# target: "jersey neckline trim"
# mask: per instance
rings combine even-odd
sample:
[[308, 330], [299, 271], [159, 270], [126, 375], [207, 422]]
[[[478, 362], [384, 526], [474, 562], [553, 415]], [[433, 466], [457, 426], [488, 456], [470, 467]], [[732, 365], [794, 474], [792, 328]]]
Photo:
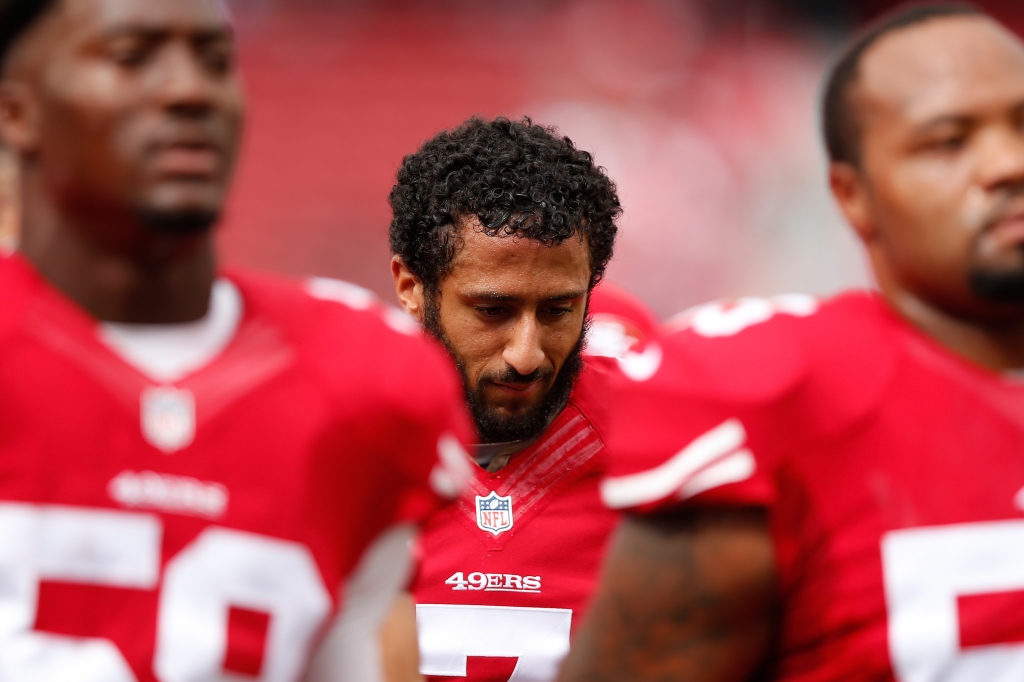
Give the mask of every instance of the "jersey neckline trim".
[[200, 320], [182, 324], [139, 324], [100, 322], [96, 329], [99, 340], [125, 362], [157, 383], [172, 383], [205, 367], [218, 357], [236, 336], [244, 311], [243, 299], [236, 285], [227, 278], [218, 278], [211, 289], [208, 313]]

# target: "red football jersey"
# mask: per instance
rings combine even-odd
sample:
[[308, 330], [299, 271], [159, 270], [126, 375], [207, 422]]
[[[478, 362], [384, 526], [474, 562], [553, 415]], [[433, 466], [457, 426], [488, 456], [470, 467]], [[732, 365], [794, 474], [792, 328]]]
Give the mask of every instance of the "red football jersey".
[[796, 681], [854, 679], [914, 682], [1021, 679], [1024, 673], [1024, 390], [1020, 379], [991, 372], [958, 357], [901, 319], [876, 294], [850, 293], [819, 306], [813, 299], [791, 296], [699, 308], [679, 323], [682, 329], [632, 355], [620, 364], [626, 376], [616, 397], [609, 444], [612, 460], [601, 493], [610, 507], [640, 511], [674, 505], [729, 504], [767, 506], [776, 550], [784, 609], [772, 680]]
[[586, 352], [593, 356], [618, 358], [623, 356], [633, 347], [656, 334], [659, 326], [657, 318], [641, 301], [627, 292], [604, 280], [591, 293], [589, 301], [590, 322], [588, 334]]
[[[409, 328], [408, 322], [374, 303], [364, 291], [343, 283], [320, 279], [304, 287], [241, 274], [229, 274], [245, 305], [232, 341], [207, 365], [172, 384], [156, 385], [98, 340], [98, 323], [49, 286], [20, 255], [0, 260], [0, 614], [0, 680], [179, 681], [243, 679], [290, 681], [302, 677], [334, 614], [373, 602], [374, 576], [360, 576], [359, 563], [388, 557], [366, 554], [388, 528], [425, 518], [444, 495], [456, 494], [470, 466], [461, 451], [470, 431], [458, 381], [442, 352]], [[334, 659], [322, 666], [320, 680], [345, 675]], [[340, 633], [336, 647], [351, 646]]]
[[425, 525], [421, 538], [423, 559], [413, 587], [421, 649], [421, 672], [433, 679], [460, 679], [472, 682], [550, 682], [569, 648], [570, 637], [594, 589], [601, 558], [616, 516], [601, 505], [598, 487], [604, 464], [603, 413], [608, 372], [601, 358], [588, 359], [568, 405], [535, 443], [513, 456], [505, 467], [491, 474], [476, 465], [476, 476], [459, 503], [438, 513]]

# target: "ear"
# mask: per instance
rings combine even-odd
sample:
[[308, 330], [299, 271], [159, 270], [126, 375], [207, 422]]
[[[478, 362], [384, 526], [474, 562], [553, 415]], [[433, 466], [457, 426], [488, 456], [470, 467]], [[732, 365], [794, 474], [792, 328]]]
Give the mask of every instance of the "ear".
[[38, 123], [39, 123], [38, 106], [27, 83], [8, 79], [0, 80], [0, 142], [17, 155], [26, 155], [37, 150], [39, 143]]
[[397, 297], [403, 310], [417, 319], [422, 323], [424, 319], [425, 309], [425, 296], [423, 284], [411, 271], [399, 255], [392, 258], [391, 265], [392, 274], [394, 279]]
[[874, 240], [877, 236], [871, 208], [870, 196], [861, 171], [852, 164], [845, 162], [832, 162], [829, 167], [829, 176], [831, 191], [842, 213], [864, 243]]

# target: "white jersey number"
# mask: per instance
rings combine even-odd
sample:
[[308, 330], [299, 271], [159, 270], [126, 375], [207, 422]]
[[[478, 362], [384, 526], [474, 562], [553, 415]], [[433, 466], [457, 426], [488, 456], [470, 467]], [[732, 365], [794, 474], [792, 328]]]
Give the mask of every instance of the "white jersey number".
[[421, 673], [425, 675], [463, 677], [467, 676], [467, 660], [469, 656], [519, 658], [508, 682], [550, 682], [555, 679], [559, 665], [569, 650], [572, 611], [567, 609], [456, 605], [421, 604], [416, 607], [421, 659]]
[[901, 682], [968, 682], [978, 680], [1005, 682], [1024, 679], [1024, 644], [1004, 644], [961, 649], [957, 597], [1024, 590], [1024, 521], [1013, 520], [900, 530], [887, 533], [881, 541], [889, 628], [888, 633], [890, 653], [897, 679]]
[[[147, 590], [157, 589], [160, 578], [162, 524], [156, 515], [65, 507], [2, 503], [0, 507], [0, 679], [28, 682], [74, 679], [83, 682], [136, 682], [121, 652], [108, 640], [64, 637], [31, 631], [35, 623], [39, 582], [43, 580]], [[167, 564], [159, 604], [155, 673], [162, 682], [214, 681], [229, 678], [221, 670], [227, 642], [228, 609], [231, 605], [267, 611], [271, 616], [260, 679], [270, 681], [294, 680], [302, 669], [312, 637], [330, 609], [330, 599], [308, 550], [300, 544], [224, 529], [209, 528]]]
[[814, 297], [803, 294], [784, 294], [768, 298], [740, 298], [734, 301], [709, 303], [698, 306], [682, 313], [668, 322], [666, 327], [673, 329], [692, 328], [697, 334], [707, 337], [722, 337], [735, 335], [748, 328], [768, 321], [779, 314], [786, 314], [798, 317], [804, 317], [814, 314], [818, 308], [818, 302]]

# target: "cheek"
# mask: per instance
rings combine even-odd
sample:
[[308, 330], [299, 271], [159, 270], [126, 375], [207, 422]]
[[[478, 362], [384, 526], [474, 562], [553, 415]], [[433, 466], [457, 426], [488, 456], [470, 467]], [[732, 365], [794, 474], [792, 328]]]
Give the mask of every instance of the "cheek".
[[88, 147], [91, 156], [102, 158], [121, 157], [138, 146], [139, 130], [142, 126], [137, 115], [140, 109], [139, 84], [116, 69], [87, 63], [84, 67], [72, 70], [56, 70], [48, 78], [54, 111], [67, 136], [75, 135], [82, 139], [79, 145]]
[[46, 76], [46, 89], [52, 110], [62, 119], [62, 123], [72, 128], [76, 134], [105, 136], [109, 133], [119, 113], [130, 107], [130, 86], [110, 68], [102, 68], [88, 65], [78, 68], [64, 68], [56, 67]]
[[449, 312], [442, 306], [440, 320], [442, 331], [458, 355], [471, 386], [475, 386], [480, 373], [503, 368], [501, 356], [504, 345], [504, 335], [479, 323], [473, 316], [463, 311]]
[[584, 320], [582, 313], [551, 330], [545, 344], [546, 355], [550, 358], [555, 366], [559, 368], [575, 347], [579, 340]]
[[245, 121], [246, 98], [240, 82], [233, 79], [230, 84], [226, 85], [220, 99], [220, 110], [223, 114], [223, 120], [227, 128], [226, 133], [232, 137], [236, 145]]
[[95, 185], [111, 184], [105, 180], [116, 177], [118, 186], [130, 184], [135, 175], [131, 169], [138, 145], [135, 141], [138, 137], [129, 125], [131, 104], [120, 99], [115, 99], [103, 92], [90, 92], [80, 85], [56, 91], [45, 108], [46, 114], [41, 127], [43, 151], [53, 160], [59, 159], [65, 172], [77, 176], [75, 180]]
[[926, 221], [938, 215], [949, 215], [950, 209], [956, 205], [966, 189], [957, 172], [948, 164], [936, 162], [917, 162], [894, 166], [885, 183], [889, 189], [888, 196], [893, 204], [901, 208], [905, 218], [918, 222]]
[[964, 201], [969, 185], [965, 180], [965, 174], [949, 164], [927, 163], [902, 166], [891, 173], [878, 196], [878, 207], [884, 235], [895, 256], [904, 261], [926, 261], [931, 268], [941, 268], [962, 259], [968, 252], [973, 236], [964, 219]]

